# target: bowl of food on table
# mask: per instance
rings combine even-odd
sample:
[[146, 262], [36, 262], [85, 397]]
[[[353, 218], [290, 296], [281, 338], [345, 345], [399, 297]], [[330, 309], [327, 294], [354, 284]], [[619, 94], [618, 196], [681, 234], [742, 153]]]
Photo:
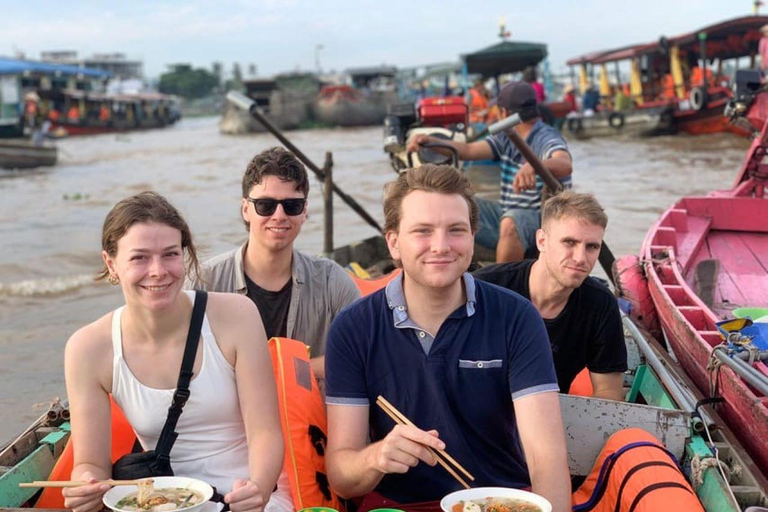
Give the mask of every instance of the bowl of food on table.
[[534, 493], [518, 489], [495, 487], [480, 487], [457, 491], [447, 495], [441, 500], [440, 505], [443, 512], [552, 512], [552, 506], [548, 500], [541, 496]]
[[112, 488], [103, 495], [103, 502], [107, 507], [116, 512], [195, 512], [201, 509], [213, 495], [213, 488], [205, 482], [191, 478], [173, 476], [175, 477], [155, 477], [141, 480], [139, 485], [119, 485]]

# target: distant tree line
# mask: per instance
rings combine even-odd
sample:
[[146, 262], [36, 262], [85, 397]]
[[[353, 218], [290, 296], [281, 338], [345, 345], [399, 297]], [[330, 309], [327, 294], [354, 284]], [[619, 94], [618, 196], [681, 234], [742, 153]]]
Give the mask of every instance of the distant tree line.
[[[201, 68], [194, 68], [189, 64], [176, 64], [168, 66], [169, 70], [161, 75], [159, 81], [159, 90], [163, 93], [177, 95], [186, 98], [194, 99], [206, 97], [218, 90], [242, 90], [243, 75], [240, 66], [237, 62], [233, 66], [231, 79], [224, 81], [223, 76], [223, 65], [219, 62], [213, 62], [211, 71]], [[250, 64], [248, 70], [250, 75], [256, 75], [256, 68], [255, 64]]]

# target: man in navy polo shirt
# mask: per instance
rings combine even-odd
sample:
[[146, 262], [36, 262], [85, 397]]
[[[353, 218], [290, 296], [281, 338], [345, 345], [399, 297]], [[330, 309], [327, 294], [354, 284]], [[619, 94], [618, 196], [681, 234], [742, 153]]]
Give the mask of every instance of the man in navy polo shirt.
[[[347, 307], [334, 321], [329, 332], [326, 360], [328, 419], [327, 469], [331, 485], [342, 497], [364, 497], [360, 512], [387, 505], [408, 510], [415, 503], [429, 502], [438, 511], [437, 500], [462, 486], [434, 460], [427, 448], [444, 449], [475, 476], [474, 486], [528, 487], [552, 501], [556, 512], [570, 511], [570, 484], [565, 443], [552, 356], [543, 322], [533, 306], [517, 294], [477, 280], [466, 272], [472, 257], [478, 210], [468, 178], [449, 166], [426, 165], [403, 173], [387, 188], [384, 206], [386, 238], [392, 257], [404, 272], [385, 288]], [[378, 396], [386, 398], [418, 427], [398, 426], [375, 404]]]

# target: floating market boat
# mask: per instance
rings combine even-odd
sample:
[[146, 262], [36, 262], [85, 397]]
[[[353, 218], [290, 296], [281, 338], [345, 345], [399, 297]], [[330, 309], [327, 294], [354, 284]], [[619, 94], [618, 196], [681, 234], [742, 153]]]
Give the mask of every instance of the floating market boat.
[[633, 137], [640, 137], [657, 135], [670, 132], [669, 121], [671, 117], [671, 110], [664, 107], [659, 108], [635, 109], [626, 111], [598, 112], [590, 116], [585, 116], [579, 113], [569, 114], [563, 125], [563, 132], [568, 138], [585, 139], [596, 137], [620, 136]]
[[9, 139], [5, 140], [0, 140], [0, 168], [5, 169], [26, 169], [56, 165], [58, 152], [56, 145], [46, 142], [37, 144], [25, 139]]
[[[680, 130], [693, 135], [729, 131], [742, 135], [748, 134], [743, 127], [729, 123], [721, 114], [733, 94], [730, 86], [731, 78], [725, 74], [724, 62], [737, 62], [743, 56], [751, 59], [750, 67], [754, 67], [761, 33], [760, 28], [768, 23], [768, 16], [746, 16], [713, 24], [683, 35], [668, 38], [663, 36], [657, 41], [598, 52], [570, 59], [566, 64], [579, 67], [579, 87], [583, 95], [594, 83], [596, 70], [598, 74], [597, 82], [602, 105], [608, 113], [614, 111], [614, 100], [617, 90], [625, 91], [633, 103], [630, 112], [669, 107], [671, 117], [665, 115], [660, 118], [658, 128], [660, 132]], [[627, 83], [622, 82], [620, 66], [628, 62], [629, 78]], [[613, 64], [613, 70], [609, 71], [608, 64]]]
[[350, 84], [326, 85], [321, 89], [313, 105], [313, 110], [316, 120], [325, 125], [347, 127], [376, 125], [381, 123], [387, 113], [387, 106], [398, 101], [396, 86], [394, 78], [398, 69], [388, 66], [381, 67], [352, 69], [345, 72], [349, 77]]
[[[243, 81], [246, 95], [251, 98], [272, 123], [282, 130], [290, 130], [299, 128], [311, 119], [311, 105], [319, 89], [319, 82], [315, 74], [305, 73], [291, 73], [268, 78], [251, 79]], [[264, 127], [256, 121], [247, 113], [227, 103], [219, 123], [220, 132], [224, 134], [240, 134], [266, 131]]]
[[39, 91], [41, 104], [46, 106], [40, 110], [46, 112], [47, 119], [51, 124], [50, 133], [58, 135], [65, 134], [70, 136], [89, 135], [160, 128], [172, 125], [180, 119], [180, 111], [177, 98], [170, 95], [149, 92], [124, 94], [98, 93], [89, 91], [64, 89]]
[[[618, 273], [624, 276], [619, 283], [623, 295], [633, 303], [634, 314], [649, 331], [663, 335], [680, 364], [705, 396], [723, 400], [716, 407], [765, 475], [768, 472], [768, 323], [745, 321], [727, 322], [740, 314], [737, 308], [768, 308], [768, 202], [765, 191], [768, 169], [764, 161], [768, 145], [768, 123], [764, 123], [762, 131], [752, 144], [731, 189], [711, 192], [707, 195], [684, 197], [667, 210], [649, 231], [643, 243], [639, 257], [631, 256], [618, 260]], [[757, 320], [753, 309], [752, 320]]]

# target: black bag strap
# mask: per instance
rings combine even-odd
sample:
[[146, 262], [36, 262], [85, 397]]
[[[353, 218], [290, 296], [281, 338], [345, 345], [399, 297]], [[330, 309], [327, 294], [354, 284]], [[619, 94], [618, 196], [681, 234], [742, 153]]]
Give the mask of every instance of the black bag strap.
[[168, 410], [168, 415], [155, 449], [156, 454], [159, 459], [170, 460], [170, 452], [178, 435], [175, 430], [179, 418], [190, 395], [189, 385], [193, 374], [193, 367], [199, 342], [207, 301], [207, 291], [196, 290], [194, 305], [179, 376], [176, 389], [174, 393], [171, 405]]

